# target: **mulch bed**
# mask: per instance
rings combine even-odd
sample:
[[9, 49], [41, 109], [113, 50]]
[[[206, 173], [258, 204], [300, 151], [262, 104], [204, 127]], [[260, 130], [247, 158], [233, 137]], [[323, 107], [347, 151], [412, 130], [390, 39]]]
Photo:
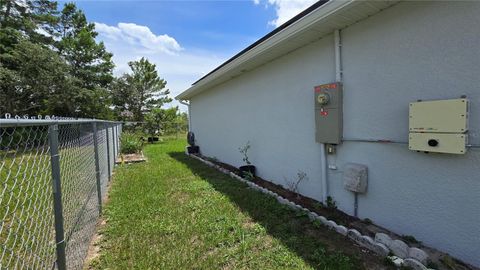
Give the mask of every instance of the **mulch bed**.
[[[261, 177], [255, 176], [252, 182], [258, 185], [268, 189], [293, 202], [315, 212], [320, 215], [324, 216], [328, 219], [334, 220], [337, 224], [342, 225], [359, 230], [363, 234], [367, 234], [374, 237], [375, 233], [381, 231], [389, 232], [387, 230], [379, 228], [374, 230], [367, 228], [373, 224], [367, 224], [363, 221], [355, 217], [353, 217], [333, 207], [326, 207], [324, 204], [313, 199], [291, 191], [282, 186], [263, 179]], [[229, 164], [224, 163], [217, 160], [205, 157], [198, 154], [196, 155], [202, 158], [206, 159], [238, 175], [241, 175], [239, 169]]]

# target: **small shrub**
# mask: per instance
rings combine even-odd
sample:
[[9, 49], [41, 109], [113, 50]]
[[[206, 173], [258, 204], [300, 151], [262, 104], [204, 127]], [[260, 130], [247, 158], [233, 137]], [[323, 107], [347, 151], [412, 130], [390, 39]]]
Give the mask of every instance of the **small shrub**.
[[302, 210], [298, 211], [295, 213], [296, 218], [297, 217], [307, 217], [308, 215], [308, 213], [306, 211]]
[[383, 260], [384, 265], [392, 267], [393, 267], [397, 266], [395, 264], [390, 257], [385, 257]]
[[335, 201], [331, 196], [327, 196], [327, 198], [326, 203], [328, 208], [331, 209], [337, 209], [337, 206]]
[[438, 269], [439, 267], [436, 263], [429, 259], [426, 266], [428, 267], [426, 268], [433, 269]]
[[408, 235], [402, 235], [402, 237], [401, 238], [407, 242], [414, 244], [420, 244], [421, 242], [417, 240], [414, 236]]
[[249, 150], [251, 146], [249, 141], [247, 141], [247, 143], [243, 146], [238, 148], [240, 153], [243, 155], [243, 160], [247, 165], [251, 165], [251, 161], [250, 163], [248, 155], [248, 150]]
[[324, 207], [323, 203], [319, 202], [314, 202], [313, 205], [314, 209], [320, 209], [324, 208]]
[[363, 220], [365, 224], [369, 225], [373, 224], [372, 220], [368, 218], [366, 218]]
[[286, 183], [289, 190], [297, 194], [297, 199], [299, 196], [299, 192], [298, 188], [301, 182], [305, 180], [306, 181], [308, 181], [308, 178], [306, 173], [302, 171], [299, 170], [297, 174], [297, 178], [295, 180], [291, 181], [290, 181], [285, 178]]
[[320, 229], [318, 228], [322, 228], [324, 227], [323, 223], [322, 223], [318, 220], [314, 220], [312, 223], [315, 228]]
[[126, 132], [124, 132], [121, 136], [121, 153], [124, 154], [131, 154], [138, 153], [142, 150], [143, 146], [143, 142], [140, 137], [134, 133]]
[[445, 255], [441, 258], [440, 257], [440, 262], [444, 265], [450, 269], [455, 269], [455, 264], [454, 259], [447, 254]]
[[248, 171], [244, 171], [243, 174], [243, 178], [244, 178], [249, 181], [253, 181], [255, 178], [255, 177], [252, 173]]

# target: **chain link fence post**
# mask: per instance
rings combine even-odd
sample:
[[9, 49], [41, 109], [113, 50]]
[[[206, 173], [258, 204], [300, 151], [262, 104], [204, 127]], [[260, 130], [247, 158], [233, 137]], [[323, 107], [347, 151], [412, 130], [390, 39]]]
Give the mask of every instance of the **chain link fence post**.
[[119, 139], [120, 141], [119, 135], [120, 137], [119, 132], [119, 125], [117, 124], [115, 129], [116, 135], [116, 141], [115, 139], [117, 150], [117, 154], [118, 156], [120, 152], [121, 152], [119, 144]]
[[99, 160], [98, 143], [97, 123], [93, 122], [92, 124], [93, 128], [93, 135], [94, 149], [95, 161], [96, 179], [97, 191], [99, 207], [99, 214], [103, 213], [102, 212], [102, 204], [101, 183], [101, 176]]
[[113, 144], [112, 142], [113, 147], [113, 151], [114, 155], [113, 153], [114, 161], [114, 167], [116, 164], [116, 159], [118, 152], [118, 150], [116, 146], [116, 138], [117, 140], [116, 135], [117, 137], [115, 130], [116, 132], [116, 128], [117, 124], [116, 124], [112, 127], [113, 139]]
[[51, 161], [52, 180], [53, 188], [54, 210], [55, 237], [56, 243], [56, 248], [57, 258], [56, 262], [58, 270], [66, 270], [66, 254], [65, 250], [64, 227], [63, 209], [62, 200], [61, 180], [60, 167], [59, 147], [58, 130], [58, 125], [50, 125], [48, 132]]
[[110, 134], [109, 130], [110, 128], [110, 124], [108, 124], [105, 129], [106, 131], [106, 137], [107, 155], [107, 161], [108, 177], [108, 181], [112, 180], [111, 179], [112, 174], [111, 173], [111, 158], [112, 158], [110, 154]]

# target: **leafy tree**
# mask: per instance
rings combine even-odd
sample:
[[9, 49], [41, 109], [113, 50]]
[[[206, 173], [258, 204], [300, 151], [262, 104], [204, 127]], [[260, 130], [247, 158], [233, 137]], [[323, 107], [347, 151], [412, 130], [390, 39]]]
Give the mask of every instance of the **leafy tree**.
[[130, 120], [142, 122], [144, 119], [144, 115], [156, 108], [160, 108], [164, 104], [172, 101], [172, 99], [168, 97], [169, 90], [165, 89], [166, 81], [160, 78], [156, 69], [156, 65], [149, 62], [146, 58], [142, 58], [138, 61], [128, 62], [132, 72], [129, 74], [124, 74], [119, 78], [117, 79], [113, 88], [113, 102], [118, 112], [122, 112], [127, 111], [131, 112], [133, 116]]
[[98, 34], [95, 30], [95, 25], [87, 21], [85, 14], [72, 3], [68, 3], [63, 7], [59, 20], [58, 27], [56, 28], [57, 34], [61, 39], [56, 43], [56, 47], [61, 56], [66, 60], [70, 67], [70, 73], [75, 79], [73, 82], [74, 86], [71, 91], [71, 97], [75, 106], [73, 116], [85, 117], [110, 118], [112, 113], [109, 107], [110, 102], [109, 97], [109, 88], [113, 78], [112, 71], [114, 67], [112, 60], [112, 54], [107, 51], [103, 43], [95, 40]]
[[147, 114], [146, 114], [144, 118], [145, 122], [144, 125], [145, 131], [150, 137], [154, 137], [160, 135], [163, 119], [163, 110], [159, 108], [155, 108]]
[[2, 46], [0, 52], [4, 52], [13, 47], [13, 45], [19, 42], [19, 37], [28, 38], [30, 42], [41, 44], [52, 44], [53, 42], [54, 29], [57, 22], [57, 5], [56, 1], [42, 0], [0, 0], [0, 37]]
[[153, 137], [158, 135], [173, 134], [172, 130], [175, 131], [177, 117], [178, 107], [174, 107], [166, 109], [155, 108], [145, 115], [144, 119], [145, 121], [144, 126], [146, 133]]
[[188, 131], [188, 114], [185, 112], [181, 112], [177, 114], [176, 121], [176, 132], [180, 132], [185, 133]]
[[95, 40], [97, 35], [94, 24], [87, 21], [85, 14], [72, 3], [66, 4], [60, 13], [57, 9], [57, 2], [48, 0], [0, 0], [0, 111], [21, 114], [52, 114], [66, 116], [112, 118], [111, 102], [109, 94], [109, 88], [113, 78], [112, 71], [114, 66], [112, 60], [112, 54], [106, 51], [104, 44]]
[[53, 92], [57, 92], [67, 79], [63, 70], [67, 69], [65, 63], [49, 47], [53, 41], [53, 29], [56, 23], [57, 6], [56, 2], [45, 0], [0, 0], [0, 111], [21, 114], [36, 114], [47, 110], [46, 98]]
[[69, 88], [71, 82], [67, 72], [68, 68], [67, 64], [53, 51], [45, 47], [26, 40], [21, 40], [13, 49], [6, 53], [0, 55], [0, 101], [0, 111], [16, 114], [27, 114], [31, 115], [44, 114], [68, 115], [69, 109], [72, 105], [65, 90]]

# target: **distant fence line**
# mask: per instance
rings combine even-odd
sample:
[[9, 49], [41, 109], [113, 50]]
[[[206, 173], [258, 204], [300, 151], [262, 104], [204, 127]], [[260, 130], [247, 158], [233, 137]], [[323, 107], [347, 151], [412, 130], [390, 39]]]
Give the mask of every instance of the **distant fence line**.
[[26, 117], [7, 117], [0, 120], [0, 269], [82, 269], [87, 255], [88, 249], [102, 210], [102, 202], [106, 196], [107, 188], [120, 147], [119, 137], [122, 131], [122, 123], [88, 119], [74, 119], [50, 117], [42, 119], [33, 119]]

